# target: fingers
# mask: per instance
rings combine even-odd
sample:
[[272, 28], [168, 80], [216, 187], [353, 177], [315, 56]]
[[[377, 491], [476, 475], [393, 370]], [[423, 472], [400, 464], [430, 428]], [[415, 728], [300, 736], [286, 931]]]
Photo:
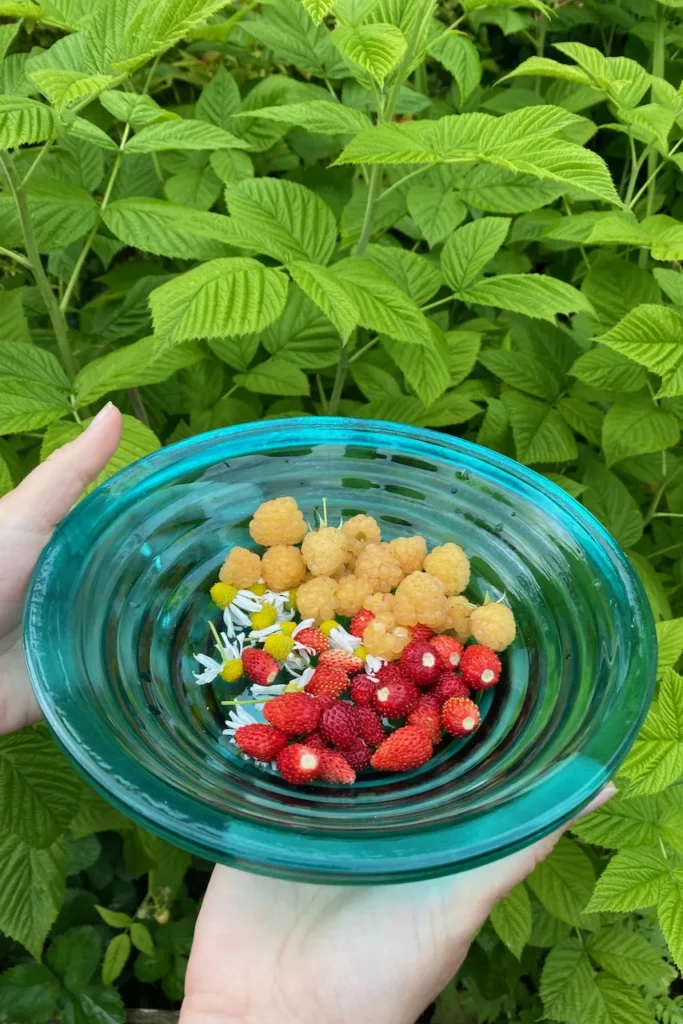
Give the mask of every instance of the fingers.
[[3, 499], [0, 509], [8, 518], [21, 518], [23, 530], [47, 535], [65, 516], [77, 501], [86, 487], [95, 480], [115, 452], [121, 438], [122, 420], [119, 410], [109, 402], [98, 414], [86, 430], [77, 438], [56, 451]]
[[603, 806], [619, 792], [613, 782], [609, 782], [603, 789], [572, 821], [568, 827], [592, 813], [598, 810]]

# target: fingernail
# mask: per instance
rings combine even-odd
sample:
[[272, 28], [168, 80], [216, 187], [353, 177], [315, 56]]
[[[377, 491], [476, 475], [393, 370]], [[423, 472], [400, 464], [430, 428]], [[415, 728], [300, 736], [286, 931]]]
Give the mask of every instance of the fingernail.
[[596, 811], [606, 804], [606, 803], [619, 792], [613, 782], [609, 782], [598, 795], [580, 814], [578, 818], [582, 818]]
[[113, 404], [110, 400], [97, 414], [89, 425], [87, 429], [90, 430], [107, 417], [113, 408]]

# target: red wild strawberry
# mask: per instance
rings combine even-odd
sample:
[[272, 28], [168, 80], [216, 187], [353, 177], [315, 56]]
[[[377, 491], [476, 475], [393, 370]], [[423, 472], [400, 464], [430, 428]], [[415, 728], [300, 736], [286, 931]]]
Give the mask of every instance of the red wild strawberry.
[[330, 649], [320, 654], [318, 665], [332, 666], [339, 668], [350, 676], [358, 673], [364, 668], [364, 661], [353, 653], [340, 649]]
[[430, 642], [434, 635], [433, 630], [426, 626], [421, 624], [419, 624], [410, 627], [410, 632], [411, 642]]
[[441, 711], [442, 725], [452, 736], [463, 737], [468, 736], [478, 728], [481, 722], [479, 709], [473, 701], [463, 698], [452, 698], [446, 702]]
[[323, 750], [328, 749], [328, 745], [319, 731], [316, 731], [306, 736], [306, 745], [317, 750]]
[[334, 666], [318, 666], [305, 687], [306, 692], [314, 696], [326, 695], [336, 699], [340, 697], [350, 685], [350, 679], [344, 671]]
[[372, 748], [376, 748], [383, 742], [386, 737], [385, 730], [379, 717], [373, 709], [369, 707], [360, 706], [355, 708], [355, 715], [361, 738]]
[[275, 659], [264, 651], [256, 648], [245, 648], [242, 654], [242, 659], [244, 670], [251, 680], [258, 684], [266, 686], [272, 684], [278, 675], [279, 667]]
[[371, 751], [361, 738], [357, 737], [353, 746], [339, 752], [354, 770], [357, 774], [369, 766], [371, 758]]
[[440, 706], [436, 699], [431, 694], [422, 694], [419, 699], [417, 706], [407, 715], [407, 724], [416, 726], [423, 729], [433, 744], [438, 744], [442, 737]]
[[320, 768], [321, 752], [304, 744], [292, 744], [281, 751], [276, 760], [276, 765], [280, 774], [287, 782], [297, 785], [304, 785], [317, 777]]
[[317, 627], [311, 626], [297, 632], [295, 638], [296, 641], [311, 649], [315, 653], [321, 653], [329, 649], [330, 645], [328, 637]]
[[426, 763], [432, 757], [432, 743], [423, 729], [413, 725], [408, 725], [398, 729], [390, 735], [378, 749], [372, 757], [371, 762], [372, 767], [380, 771], [405, 771], [414, 769]]
[[394, 682], [380, 683], [373, 697], [373, 707], [382, 717], [395, 718], [408, 714], [417, 704], [419, 696], [419, 692], [412, 682], [400, 680]]
[[502, 668], [500, 660], [494, 651], [482, 645], [471, 645], [465, 649], [460, 662], [460, 669], [464, 680], [472, 689], [486, 689], [492, 687], [498, 682]]
[[352, 618], [349, 628], [349, 632], [354, 636], [361, 638], [365, 629], [375, 617], [374, 613], [368, 609], [360, 609]]
[[439, 705], [443, 705], [447, 700], [453, 697], [462, 698], [469, 698], [470, 692], [469, 688], [462, 678], [456, 672], [451, 671], [447, 672], [443, 672], [435, 688], [431, 691], [431, 695], [436, 699]]
[[328, 709], [330, 707], [334, 706], [337, 702], [334, 698], [326, 694], [319, 694], [314, 698], [321, 708], [321, 712]]
[[297, 736], [306, 735], [317, 728], [322, 710], [321, 706], [307, 694], [302, 692], [289, 692], [266, 702], [263, 711], [264, 716], [268, 722], [284, 732], [289, 736]]
[[372, 703], [372, 699], [378, 684], [377, 682], [366, 675], [362, 674], [357, 676], [352, 680], [349, 694], [352, 701], [359, 706], [368, 706]]
[[343, 749], [343, 748], [352, 746], [359, 733], [358, 723], [352, 706], [338, 701], [334, 706], [324, 711], [320, 721], [320, 731], [324, 739], [333, 745]]
[[340, 783], [346, 785], [352, 785], [356, 779], [356, 773], [345, 757], [340, 753], [335, 751], [325, 750], [320, 753], [320, 767], [317, 777], [322, 781], [329, 783]]
[[441, 668], [448, 671], [458, 667], [464, 650], [463, 646], [456, 639], [445, 634], [435, 636], [431, 642], [433, 647], [437, 653], [437, 659]]
[[287, 734], [279, 729], [267, 724], [253, 724], [240, 727], [234, 734], [235, 743], [244, 754], [259, 761], [267, 763], [273, 761], [288, 742]]
[[436, 682], [442, 670], [437, 660], [437, 653], [429, 642], [417, 642], [413, 641], [407, 645], [403, 651], [399, 662], [402, 674], [419, 686], [429, 686]]

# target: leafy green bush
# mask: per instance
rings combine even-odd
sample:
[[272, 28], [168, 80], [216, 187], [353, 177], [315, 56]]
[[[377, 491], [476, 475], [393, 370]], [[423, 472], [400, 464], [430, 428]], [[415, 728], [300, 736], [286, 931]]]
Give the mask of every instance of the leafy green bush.
[[[577, 1021], [581, 1024], [682, 1024], [683, 1006], [672, 985], [683, 959], [683, 680], [674, 670], [683, 649], [683, 485], [680, 431], [683, 420], [683, 150], [680, 0], [567, 0], [548, 9], [538, 0], [235, 0], [49, 0], [0, 0], [0, 494], [85, 425], [107, 398], [126, 411], [124, 441], [109, 473], [157, 447], [200, 431], [261, 418], [327, 413], [383, 418], [454, 431], [536, 467], [585, 504], [615, 534], [640, 574], [659, 624], [660, 686], [657, 701], [622, 773], [620, 797], [575, 827], [546, 862], [498, 907], [434, 1012], [437, 1022]], [[39, 727], [0, 741], [0, 968], [0, 1020], [122, 1020], [127, 1005], [170, 1005], [180, 1000], [192, 926], [209, 867], [138, 829], [84, 787]]]

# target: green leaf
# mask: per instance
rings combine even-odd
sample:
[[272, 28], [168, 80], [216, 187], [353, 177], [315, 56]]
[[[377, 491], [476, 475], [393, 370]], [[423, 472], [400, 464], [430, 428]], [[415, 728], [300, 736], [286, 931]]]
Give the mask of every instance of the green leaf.
[[0, 96], [0, 151], [14, 149], [23, 144], [43, 142], [54, 137], [58, 132], [58, 125], [54, 112], [47, 106], [34, 100], [17, 96]]
[[108, 90], [101, 93], [99, 101], [115, 118], [124, 123], [128, 122], [134, 130], [138, 131], [147, 126], [159, 122], [180, 120], [178, 115], [161, 107], [150, 96], [112, 90]]
[[135, 976], [138, 980], [146, 983], [158, 981], [168, 973], [171, 967], [171, 954], [165, 949], [156, 948], [153, 956], [141, 955], [136, 958], [134, 969]]
[[[83, 237], [94, 226], [98, 213], [98, 207], [91, 195], [85, 190], [74, 185], [51, 180], [31, 183], [27, 198], [38, 247], [41, 252], [53, 251], [62, 248]], [[0, 225], [4, 244], [23, 246], [23, 235], [13, 199], [4, 193], [0, 198]]]
[[537, 397], [552, 400], [557, 397], [561, 389], [561, 382], [547, 367], [542, 360], [532, 355], [500, 349], [484, 349], [479, 356], [479, 361], [498, 378], [513, 387]]
[[138, 197], [113, 201], [102, 213], [103, 220], [111, 232], [127, 245], [155, 254], [186, 259], [208, 260], [229, 253], [229, 247], [234, 238], [229, 219], [219, 214], [197, 211], [162, 200], [151, 198]]
[[424, 347], [394, 340], [383, 341], [383, 347], [405, 376], [406, 381], [426, 406], [431, 406], [446, 390], [450, 385], [451, 381], [448, 358], [448, 348], [443, 334], [434, 326], [432, 346]]
[[518, 391], [507, 391], [501, 397], [511, 423], [518, 460], [526, 464], [542, 462], [560, 462], [573, 461], [577, 456], [576, 443], [572, 432], [555, 409], [548, 404], [527, 396]]
[[144, 924], [136, 922], [131, 925], [130, 932], [131, 940], [136, 949], [150, 957], [154, 956], [155, 948], [150, 932]]
[[22, 964], [0, 973], [0, 1005], [3, 1016], [20, 1024], [35, 1024], [48, 1021], [55, 1011], [60, 991], [59, 983], [50, 970], [38, 964]]
[[666, 821], [668, 812], [672, 810], [672, 804], [666, 792], [658, 795], [633, 798], [615, 796], [608, 804], [572, 825], [572, 832], [588, 843], [610, 849], [620, 849], [656, 846], [661, 835], [663, 838], [662, 823]]
[[381, 87], [387, 76], [396, 68], [406, 51], [407, 45], [406, 38], [397, 26], [390, 24], [377, 23], [360, 25], [338, 25], [332, 36], [332, 41], [342, 55], [352, 67], [357, 67], [368, 73]]
[[14, 488], [14, 482], [9, 468], [4, 458], [0, 455], [0, 498]]
[[658, 650], [657, 673], [659, 679], [667, 669], [673, 668], [683, 652], [683, 617], [658, 623], [656, 627]]
[[437, 267], [425, 257], [401, 248], [373, 244], [367, 247], [365, 255], [370, 259], [419, 306], [423, 306], [430, 300], [443, 284], [443, 279]]
[[598, 446], [600, 445], [604, 418], [602, 410], [578, 398], [572, 396], [559, 399], [556, 407], [563, 418], [575, 432], [581, 434], [588, 440]]
[[151, 0], [141, 3], [137, 0], [109, 0], [108, 6], [113, 8], [106, 21], [94, 18], [88, 21], [88, 36], [93, 37], [108, 32], [112, 37], [105, 45], [105, 60], [109, 61], [113, 69], [120, 72], [132, 71], [157, 54], [164, 52], [189, 33], [191, 29], [205, 21], [215, 12], [225, 5], [222, 0]]
[[663, 879], [657, 903], [658, 918], [663, 933], [672, 956], [679, 969], [683, 963], [683, 875], [678, 871]]
[[127, 928], [133, 923], [133, 919], [127, 914], [112, 910], [96, 904], [95, 908], [102, 920], [111, 927], [116, 928]]
[[683, 394], [683, 317], [672, 308], [660, 305], [644, 304], [632, 310], [615, 326], [598, 340], [624, 356], [658, 374], [663, 378], [659, 397]]
[[112, 987], [97, 983], [91, 983], [86, 990], [75, 995], [71, 995], [66, 1002], [62, 1015], [63, 1024], [109, 1024], [124, 1024], [125, 1018], [125, 1008], [119, 995]]
[[[282, 316], [262, 333], [260, 340], [270, 354], [303, 369], [316, 370], [335, 365], [339, 357], [339, 336], [329, 319], [325, 317], [297, 286], [293, 285], [289, 290], [287, 302]], [[246, 369], [251, 359], [244, 367], [234, 362], [230, 364], [239, 369]]]
[[360, 310], [353, 297], [341, 281], [336, 278], [331, 269], [305, 262], [296, 262], [287, 264], [287, 269], [295, 282], [336, 327], [343, 341], [347, 342], [354, 328], [360, 323]]
[[77, 374], [73, 387], [78, 407], [95, 401], [109, 392], [162, 382], [178, 370], [193, 364], [203, 358], [204, 354], [198, 345], [189, 343], [157, 353], [155, 339], [151, 336], [111, 352], [90, 362]]
[[335, 0], [302, 0], [303, 5], [308, 12], [315, 24], [319, 25], [325, 16], [332, 11], [335, 4]]
[[613, 535], [619, 544], [626, 548], [632, 547], [640, 540], [643, 530], [643, 519], [637, 503], [623, 482], [599, 462], [590, 463], [584, 475], [584, 481], [588, 488], [583, 499], [585, 505], [607, 528]]
[[642, 304], [658, 304], [661, 298], [658, 285], [650, 273], [626, 259], [606, 254], [600, 254], [585, 275], [582, 285], [582, 290], [592, 304], [598, 318], [600, 331], [611, 328], [631, 310]]
[[70, 409], [66, 396], [39, 383], [9, 379], [0, 379], [0, 433], [9, 434], [35, 430], [52, 423], [68, 414]]
[[173, 150], [212, 150], [245, 148], [245, 141], [223, 129], [199, 120], [182, 119], [150, 124], [143, 128], [126, 143], [124, 153], [146, 153]]
[[569, 371], [574, 376], [581, 381], [599, 389], [605, 389], [621, 392], [638, 392], [647, 384], [647, 373], [641, 366], [612, 349], [601, 346], [596, 346], [578, 358]]
[[478, 51], [470, 39], [465, 36], [450, 32], [443, 34], [430, 44], [429, 49], [430, 55], [438, 60], [452, 75], [458, 87], [461, 107], [480, 82], [482, 70]]
[[49, 352], [37, 346], [5, 341], [0, 343], [0, 381], [12, 380], [23, 381], [42, 384], [51, 389], [69, 391], [69, 381], [56, 357]]
[[428, 185], [414, 185], [406, 194], [408, 210], [418, 230], [432, 248], [447, 238], [467, 216], [467, 207], [455, 192]]
[[546, 860], [537, 866], [527, 880], [528, 885], [547, 910], [566, 923], [577, 926], [581, 925], [583, 912], [591, 896], [595, 879], [593, 865], [588, 857], [577, 844], [566, 838], [562, 838]]
[[122, 972], [125, 966], [131, 951], [131, 939], [127, 933], [120, 933], [111, 940], [106, 950], [102, 966], [102, 980], [104, 984], [110, 984], [116, 980]]
[[0, 290], [0, 336], [4, 341], [25, 344], [31, 341], [28, 325], [24, 311], [24, 289], [20, 287], [9, 290]]
[[483, 269], [496, 254], [504, 242], [510, 226], [510, 218], [483, 217], [455, 230], [450, 236], [444, 247], [441, 260], [443, 272], [448, 284], [457, 292], [465, 291], [470, 285], [474, 284]]
[[199, 338], [246, 334], [265, 328], [277, 318], [283, 310], [287, 293], [287, 279], [281, 272], [267, 268], [255, 260], [246, 258], [212, 260], [161, 286], [152, 292], [149, 299], [157, 340], [164, 347]]
[[674, 974], [658, 952], [650, 943], [637, 934], [617, 925], [603, 929], [588, 936], [586, 943], [586, 949], [593, 960], [606, 971], [622, 981], [634, 985], [661, 984], [668, 974], [672, 981]]
[[28, 729], [0, 739], [0, 818], [3, 833], [18, 836], [38, 849], [51, 846], [74, 817], [82, 788], [80, 779], [65, 761], [50, 738], [41, 731]]
[[18, 22], [13, 24], [3, 24], [0, 28], [0, 60], [5, 57], [7, 51], [12, 44], [20, 28], [20, 23]]
[[678, 271], [670, 270], [656, 267], [653, 271], [653, 275], [664, 293], [676, 306], [683, 306], [683, 275]]
[[672, 447], [680, 441], [680, 428], [675, 416], [657, 407], [652, 400], [646, 397], [629, 397], [622, 399], [618, 399], [608, 411], [604, 421], [602, 442], [607, 463], [610, 466], [629, 456], [640, 455]]
[[[86, 488], [85, 494], [89, 493], [105, 480], [127, 466], [160, 447], [160, 442], [151, 430], [134, 417], [124, 414], [122, 437], [119, 446], [104, 470], [93, 483]], [[72, 440], [85, 430], [92, 421], [92, 417], [79, 424], [64, 422], [54, 424], [46, 431], [41, 448], [41, 461], [45, 460], [55, 449]]]
[[309, 391], [308, 379], [304, 373], [285, 358], [273, 357], [250, 369], [247, 373], [235, 375], [234, 379], [236, 384], [252, 392], [279, 395], [307, 395]]
[[67, 989], [75, 993], [82, 991], [90, 982], [98, 964], [101, 950], [99, 934], [93, 926], [83, 926], [70, 929], [53, 940], [48, 948], [45, 959], [48, 965], [61, 980]]
[[598, 911], [612, 911], [627, 912], [653, 906], [659, 901], [663, 881], [668, 878], [671, 869], [659, 850], [634, 849], [619, 851], [609, 862], [605, 870], [599, 878], [587, 909], [588, 913]]
[[568, 1021], [576, 1019], [582, 1012], [588, 1000], [588, 994], [593, 981], [593, 971], [587, 954], [579, 940], [575, 938], [568, 938], [551, 950], [546, 959], [541, 977], [540, 992], [545, 1014], [549, 1020]]
[[[257, 332], [249, 335], [216, 339], [211, 339], [207, 342], [214, 354], [223, 362], [235, 369], [244, 371], [248, 369], [260, 345], [260, 336]], [[282, 316], [276, 321], [276, 325], [281, 322]], [[291, 293], [293, 289], [289, 289], [288, 298]]]
[[580, 1024], [653, 1024], [653, 1017], [637, 989], [624, 985], [623, 981], [606, 974], [600, 973], [592, 979], [592, 986], [589, 992], [589, 1002], [583, 1008], [579, 1018]]
[[88, 97], [93, 98], [106, 89], [115, 80], [114, 76], [97, 74], [93, 75], [85, 75], [78, 71], [54, 68], [47, 68], [29, 73], [30, 80], [34, 82], [38, 89], [55, 107], [59, 112], [63, 112], [75, 103]]
[[329, 262], [335, 247], [337, 231], [334, 216], [328, 205], [314, 192], [295, 182], [271, 178], [246, 180], [228, 188], [227, 198], [230, 214], [230, 225], [238, 245], [265, 253], [282, 262], [302, 260], [325, 264]]
[[659, 699], [652, 707], [631, 751], [620, 771], [631, 781], [630, 793], [637, 795], [656, 793], [675, 782], [683, 773], [683, 678], [677, 675], [671, 668], [664, 672], [660, 685]]
[[70, 833], [76, 839], [82, 838], [93, 833], [112, 830], [120, 831], [133, 827], [132, 823], [111, 805], [107, 803], [93, 790], [86, 787], [80, 798], [77, 814], [70, 825]]
[[289, 125], [296, 125], [312, 133], [329, 134], [355, 134], [370, 127], [371, 123], [366, 114], [351, 107], [346, 107], [339, 103], [323, 100], [314, 100], [306, 102], [283, 104], [278, 106], [262, 107], [254, 110], [242, 112], [239, 116], [243, 118], [256, 118]]
[[595, 87], [595, 82], [584, 71], [574, 66], [556, 61], [550, 58], [536, 56], [527, 59], [505, 76], [502, 80], [520, 76], [537, 77], [549, 77], [583, 85]]
[[68, 861], [67, 848], [61, 839], [48, 848], [36, 850], [17, 837], [4, 835], [0, 839], [0, 891], [4, 894], [0, 906], [0, 931], [26, 948], [36, 959], [40, 959], [43, 944], [64, 900], [66, 870]]
[[481, 335], [474, 331], [462, 330], [454, 330], [446, 333], [445, 338], [448, 351], [447, 356], [452, 387], [458, 385], [468, 377], [477, 361], [481, 343]]
[[527, 889], [523, 883], [513, 888], [510, 893], [496, 904], [491, 913], [491, 922], [500, 939], [510, 950], [519, 959], [531, 935], [531, 906]]
[[230, 130], [231, 118], [241, 110], [241, 100], [238, 86], [234, 78], [224, 67], [220, 67], [210, 82], [203, 87], [195, 108], [196, 118], [226, 130]]
[[251, 158], [244, 152], [237, 150], [219, 150], [210, 155], [210, 165], [215, 174], [224, 184], [235, 185], [254, 176], [254, 167]]
[[532, 317], [553, 321], [557, 314], [568, 314], [580, 311], [591, 311], [592, 307], [583, 294], [566, 282], [540, 274], [509, 274], [493, 277], [469, 286], [459, 294], [464, 301], [484, 305], [489, 305], [519, 313]]
[[331, 40], [330, 33], [324, 24], [315, 25], [301, 5], [300, 0], [278, 0], [277, 4], [263, 6], [263, 18], [248, 20], [248, 32], [272, 50], [276, 60], [296, 65], [299, 71], [321, 77], [340, 77], [346, 73], [346, 68]]

